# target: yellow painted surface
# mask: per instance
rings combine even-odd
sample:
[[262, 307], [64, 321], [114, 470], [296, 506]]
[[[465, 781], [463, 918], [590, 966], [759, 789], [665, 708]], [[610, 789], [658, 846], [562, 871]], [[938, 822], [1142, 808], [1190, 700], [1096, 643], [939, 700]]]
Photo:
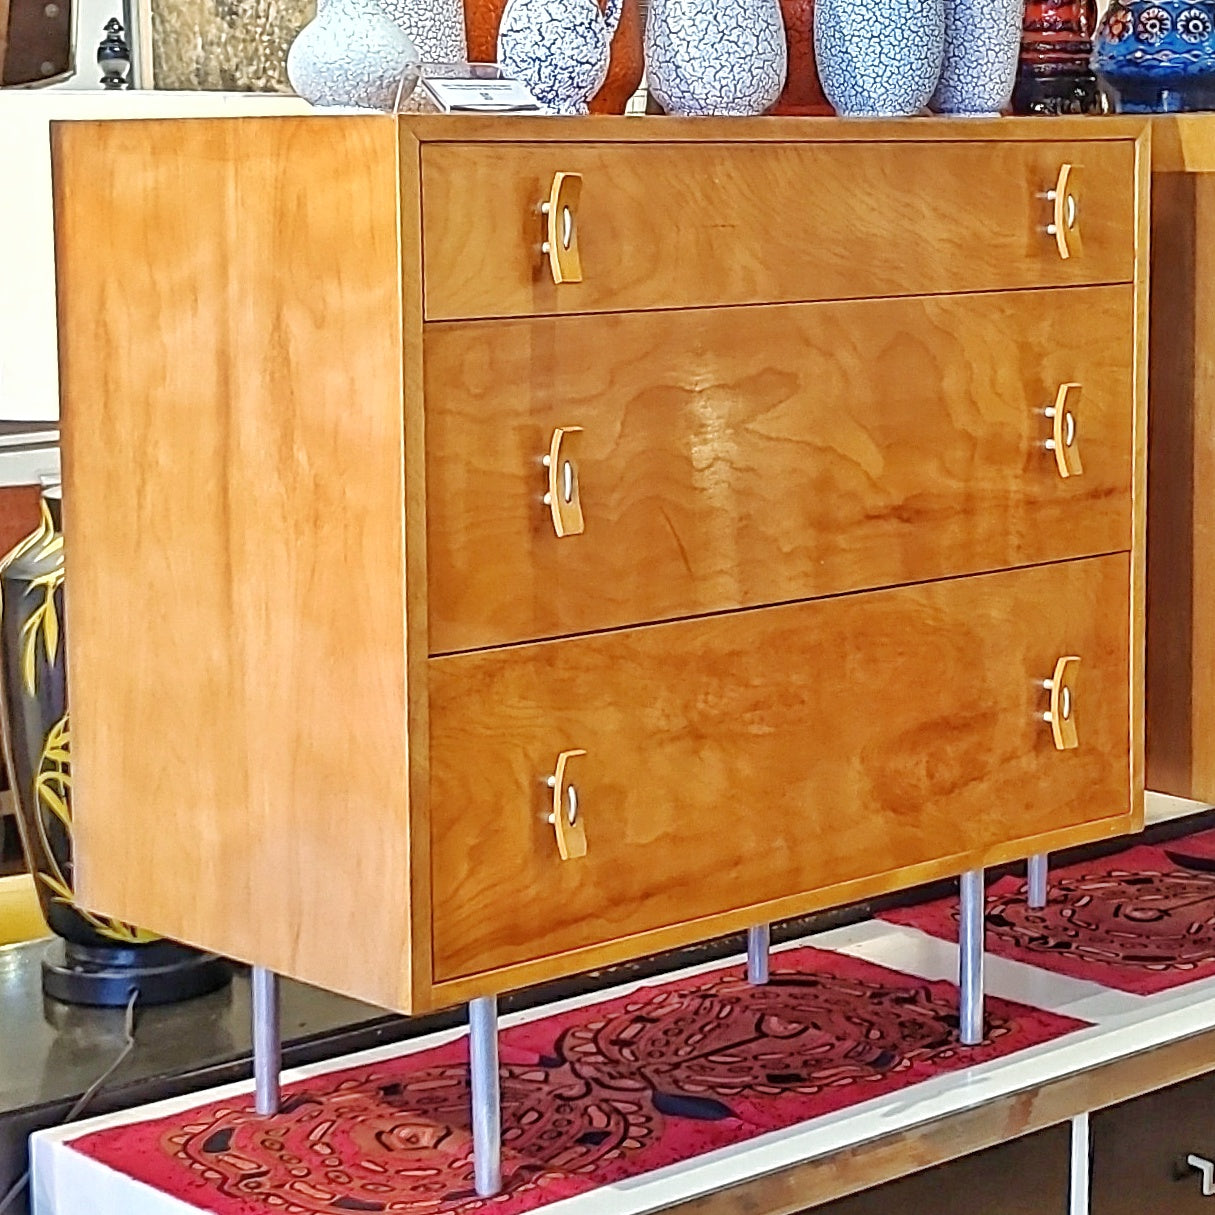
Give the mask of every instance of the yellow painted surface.
[[48, 929], [40, 913], [32, 881], [29, 874], [0, 878], [0, 946], [16, 943], [48, 935]]

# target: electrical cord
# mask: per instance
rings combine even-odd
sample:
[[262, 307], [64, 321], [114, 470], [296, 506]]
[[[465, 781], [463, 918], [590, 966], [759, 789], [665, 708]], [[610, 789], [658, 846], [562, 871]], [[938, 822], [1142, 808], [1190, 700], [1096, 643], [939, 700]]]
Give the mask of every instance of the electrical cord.
[[[124, 1043], [121, 1051], [98, 1078], [88, 1088], [67, 1112], [62, 1124], [70, 1123], [77, 1119], [88, 1107], [112, 1076], [131, 1054], [136, 1044], [134, 1036], [134, 1012], [139, 990], [132, 990], [125, 1012], [124, 1023]], [[19, 1196], [24, 1192], [30, 1182], [30, 1172], [28, 1168], [13, 1184], [0, 1200], [0, 1215], [7, 1215]]]

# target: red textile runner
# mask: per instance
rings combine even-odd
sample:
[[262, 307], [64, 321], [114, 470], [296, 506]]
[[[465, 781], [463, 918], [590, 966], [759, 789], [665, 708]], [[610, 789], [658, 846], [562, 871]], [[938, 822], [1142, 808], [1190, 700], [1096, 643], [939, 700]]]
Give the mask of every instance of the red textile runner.
[[[1004, 877], [987, 888], [987, 950], [997, 956], [1138, 995], [1156, 994], [1215, 974], [1215, 831], [1207, 831], [1158, 845], [1139, 845], [1105, 858], [1050, 870], [1048, 907], [1037, 911], [1027, 906], [1025, 881], [1016, 877]], [[915, 928], [942, 939], [957, 940], [958, 899], [949, 898], [882, 913], [881, 920]]]
[[826, 1114], [922, 1081], [1051, 1040], [1086, 1024], [1007, 1001], [988, 999], [988, 1037], [980, 1047], [964, 1048], [957, 1041], [957, 989], [833, 953], [803, 947], [774, 955], [769, 985], [751, 987], [737, 965], [640, 989], [636, 993], [505, 1029], [501, 1035], [504, 1193], [491, 1201], [474, 1194], [466, 1039], [286, 1086], [281, 1114], [267, 1121], [254, 1115], [250, 1093], [169, 1117], [103, 1130], [73, 1141], [72, 1148], [204, 1211], [232, 1215], [333, 1215], [346, 1212], [463, 1213], [486, 1210], [513, 1215]]

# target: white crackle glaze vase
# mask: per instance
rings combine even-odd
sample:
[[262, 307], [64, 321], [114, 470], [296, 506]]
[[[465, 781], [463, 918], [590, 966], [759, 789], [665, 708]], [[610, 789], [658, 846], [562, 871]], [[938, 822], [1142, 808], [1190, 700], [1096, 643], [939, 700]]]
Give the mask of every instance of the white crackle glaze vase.
[[649, 0], [645, 29], [645, 56], [649, 90], [667, 113], [682, 115], [752, 115], [762, 113], [775, 102], [785, 83], [787, 68], [787, 44], [779, 0]]
[[423, 63], [459, 63], [467, 60], [467, 48], [462, 0], [382, 0], [383, 11], [414, 42]]
[[316, 18], [302, 29], [290, 47], [287, 58], [287, 76], [296, 93], [315, 106], [346, 106], [375, 110], [392, 111], [399, 97], [408, 97], [413, 91], [419, 75], [419, 53], [411, 38], [391, 20], [374, 0], [320, 0]]
[[595, 0], [509, 0], [501, 18], [498, 34], [498, 60], [507, 76], [523, 81], [551, 114], [587, 114], [589, 101], [603, 84], [609, 70], [611, 45], [623, 8], [623, 0], [609, 0], [602, 12]]
[[996, 115], [1009, 104], [1016, 78], [1025, 6], [1024, 0], [945, 0], [945, 52], [940, 80], [930, 104], [938, 112], [950, 114]]
[[839, 115], [892, 117], [914, 115], [926, 107], [940, 81], [945, 49], [945, 0], [817, 0], [814, 29], [816, 57], [823, 91]]

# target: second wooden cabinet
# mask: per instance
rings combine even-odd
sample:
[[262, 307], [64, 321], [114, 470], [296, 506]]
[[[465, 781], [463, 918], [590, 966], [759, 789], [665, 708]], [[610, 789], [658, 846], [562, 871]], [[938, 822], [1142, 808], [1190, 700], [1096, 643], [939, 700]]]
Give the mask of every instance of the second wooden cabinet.
[[[67, 564], [80, 895], [100, 911], [387, 1006], [420, 1010], [907, 884], [1135, 828], [1141, 816], [1144, 135], [1136, 122], [980, 123], [887, 123], [455, 120], [328, 117], [259, 121], [81, 125], [57, 132], [58, 237], [63, 338]], [[145, 253], [116, 278], [108, 261], [116, 244]]]

